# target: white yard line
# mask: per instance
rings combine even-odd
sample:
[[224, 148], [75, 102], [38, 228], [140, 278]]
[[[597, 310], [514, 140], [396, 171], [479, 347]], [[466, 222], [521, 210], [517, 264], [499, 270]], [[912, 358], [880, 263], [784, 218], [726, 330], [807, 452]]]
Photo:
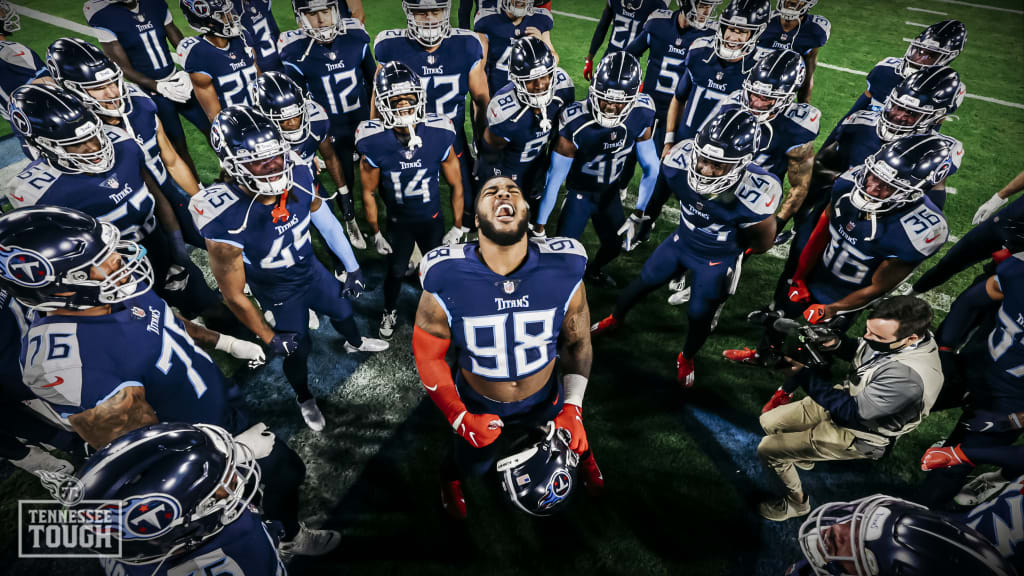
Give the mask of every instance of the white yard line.
[[907, 7], [906, 9], [910, 11], [918, 12], [937, 15], [944, 16], [949, 15], [945, 12], [931, 10], [914, 7]]
[[562, 11], [555, 10], [551, 10], [551, 14], [558, 15], [587, 21], [596, 22], [601, 21], [597, 18], [586, 16], [576, 14]]
[[1024, 10], [1005, 8], [975, 3], [959, 1], [960, 0], [933, 0], [933, 1], [942, 3], [966, 6], [974, 8], [985, 9], [1022, 15], [1024, 15]]
[[924, 28], [928, 28], [930, 26], [929, 24], [925, 24], [909, 21], [905, 21], [906, 26], [907, 25]]
[[20, 14], [52, 25], [70, 30], [78, 34], [92, 38], [96, 38], [95, 31], [89, 27], [64, 18], [48, 14], [22, 5], [12, 4], [16, 12]]

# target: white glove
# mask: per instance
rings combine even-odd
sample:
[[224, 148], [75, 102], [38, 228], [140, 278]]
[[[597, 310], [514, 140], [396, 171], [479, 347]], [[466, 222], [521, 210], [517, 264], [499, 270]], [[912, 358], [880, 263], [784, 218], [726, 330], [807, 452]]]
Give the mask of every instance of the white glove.
[[217, 350], [225, 352], [238, 359], [247, 360], [250, 368], [256, 368], [266, 363], [265, 353], [262, 347], [255, 343], [238, 339], [228, 335], [221, 334], [215, 346]]
[[617, 232], [618, 235], [623, 236], [622, 246], [625, 251], [632, 251], [639, 243], [635, 240], [643, 223], [650, 219], [649, 215], [639, 216], [635, 214], [631, 214], [626, 222], [621, 226]]
[[358, 249], [366, 249], [366, 244], [365, 239], [359, 228], [357, 221], [353, 217], [353, 219], [345, 221], [343, 225], [352, 247]]
[[184, 103], [188, 101], [192, 95], [193, 87], [188, 73], [184, 71], [179, 71], [166, 79], [157, 82], [157, 92], [170, 100], [180, 103]]
[[[255, 460], [258, 460], [266, 457], [272, 452], [275, 440], [275, 434], [269, 430], [265, 423], [260, 422], [234, 437], [235, 441], [238, 443], [244, 444], [251, 449]], [[241, 462], [248, 462], [245, 452], [236, 448], [236, 459]]]
[[466, 235], [470, 231], [465, 227], [461, 227], [453, 226], [444, 236], [442, 242], [445, 245], [451, 245], [458, 244]]
[[39, 471], [43, 471], [61, 473], [70, 475], [74, 475], [74, 466], [69, 462], [57, 457], [42, 449], [33, 445], [29, 445], [29, 454], [18, 460], [11, 460], [11, 463], [17, 467], [28, 472], [35, 474]]
[[1008, 199], [1001, 198], [998, 193], [995, 194], [978, 208], [972, 220], [972, 224], [976, 225], [988, 219], [992, 216], [1008, 202]]
[[528, 223], [528, 230], [531, 238], [546, 238], [546, 233], [544, 225], [535, 225], [532, 223]]
[[391, 246], [381, 232], [377, 232], [373, 237], [373, 239], [377, 253], [383, 255], [391, 254], [393, 250]]

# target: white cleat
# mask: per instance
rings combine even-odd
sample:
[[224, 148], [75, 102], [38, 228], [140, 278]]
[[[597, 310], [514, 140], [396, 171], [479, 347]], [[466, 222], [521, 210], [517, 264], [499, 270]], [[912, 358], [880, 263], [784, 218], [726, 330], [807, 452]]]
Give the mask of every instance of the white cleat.
[[319, 432], [323, 430], [325, 426], [325, 419], [316, 402], [316, 398], [311, 398], [299, 404], [300, 410], [303, 418], [307, 426], [314, 432]]
[[275, 318], [271, 310], [267, 309], [269, 310], [265, 310], [263, 316], [268, 325], [272, 328], [276, 328], [276, 323]]
[[373, 353], [385, 351], [389, 348], [389, 344], [387, 341], [379, 339], [363, 337], [361, 344], [358, 348], [345, 341], [344, 348], [347, 353], [362, 352], [366, 352]]
[[674, 280], [669, 283], [669, 287], [672, 292], [668, 299], [668, 304], [675, 306], [681, 305], [689, 301], [691, 294], [691, 287], [687, 286], [685, 279], [681, 280]]
[[328, 553], [336, 548], [340, 543], [341, 536], [339, 532], [331, 530], [317, 530], [308, 528], [305, 524], [300, 523], [300, 530], [291, 541], [282, 541], [278, 546], [278, 551], [283, 561], [295, 556], [320, 556]]
[[977, 476], [963, 487], [959, 493], [953, 498], [957, 505], [973, 507], [986, 501], [1004, 489], [1010, 482], [1002, 476], [1001, 470], [997, 470], [992, 472], [981, 474]]
[[390, 340], [394, 333], [395, 328], [397, 324], [397, 310], [386, 311], [383, 313], [379, 329], [379, 336], [385, 340]]
[[318, 316], [314, 310], [310, 309], [309, 312], [308, 327], [310, 331], [318, 330], [320, 326], [320, 322]]

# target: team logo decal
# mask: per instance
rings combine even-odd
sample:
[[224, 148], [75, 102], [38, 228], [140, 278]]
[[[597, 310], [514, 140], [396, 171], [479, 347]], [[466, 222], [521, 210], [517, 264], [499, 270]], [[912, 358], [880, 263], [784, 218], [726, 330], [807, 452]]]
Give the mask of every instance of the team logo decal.
[[787, 41], [788, 37], [788, 35], [786, 34], [781, 34], [780, 36], [780, 40], [783, 41]]
[[77, 477], [60, 472], [53, 472], [44, 470], [40, 470], [35, 473], [39, 475], [42, 485], [48, 490], [52, 496], [62, 504], [69, 507], [77, 506], [84, 498], [84, 492], [82, 483]]
[[333, 52], [329, 52], [328, 55], [329, 59], [333, 61], [336, 60], [337, 56], [336, 53], [332, 51]]
[[116, 190], [120, 189], [120, 184], [116, 176], [112, 175], [112, 176], [102, 183], [102, 186], [107, 188]]
[[224, 138], [221, 130], [219, 126], [213, 126], [210, 131], [210, 140], [212, 148], [216, 151], [219, 152], [222, 148], [224, 144]]
[[724, 75], [725, 74], [721, 71], [720, 71], [716, 73], [716, 81], [720, 81], [723, 79]]
[[146, 317], [146, 312], [141, 308], [134, 305], [131, 309], [132, 316], [138, 319], [142, 319]]
[[677, 47], [682, 45], [682, 40], [681, 38], [677, 38], [675, 41], [675, 44]]
[[209, 5], [206, 0], [185, 0], [184, 3], [192, 12], [201, 17], [205, 17], [210, 16], [211, 11]]
[[427, 56], [427, 60], [428, 64], [433, 65], [436, 63], [436, 57], [432, 54]]
[[503, 281], [503, 289], [506, 294], [510, 294], [514, 293], [516, 289], [516, 285], [514, 281], [510, 280]]
[[152, 494], [131, 499], [127, 502], [124, 510], [122, 523], [123, 539], [151, 539], [159, 536], [169, 531], [181, 516], [181, 507], [177, 500], [165, 494]]
[[933, 182], [937, 184], [941, 182], [947, 178], [951, 171], [952, 167], [952, 163], [950, 159], [945, 160], [936, 170], [933, 177]]
[[545, 494], [538, 502], [539, 506], [543, 509], [551, 508], [567, 498], [571, 491], [572, 485], [572, 479], [568, 472], [563, 469], [553, 474], [549, 480]]
[[11, 110], [10, 121], [12, 125], [18, 132], [24, 136], [31, 136], [31, 124], [29, 120], [22, 110], [18, 109]]
[[24, 287], [37, 287], [42, 286], [52, 281], [54, 271], [49, 261], [37, 252], [16, 247], [8, 248], [0, 246], [0, 274], [7, 280]]

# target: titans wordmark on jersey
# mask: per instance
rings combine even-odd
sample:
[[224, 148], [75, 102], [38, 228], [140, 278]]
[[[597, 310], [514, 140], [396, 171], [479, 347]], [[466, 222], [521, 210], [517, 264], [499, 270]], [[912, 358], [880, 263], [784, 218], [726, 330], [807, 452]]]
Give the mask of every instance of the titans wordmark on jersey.
[[773, 50], [790, 49], [802, 55], [806, 55], [816, 48], [821, 48], [828, 42], [831, 31], [831, 22], [823, 16], [808, 14], [803, 17], [795, 29], [788, 32], [782, 28], [782, 18], [776, 13], [758, 40], [758, 45], [766, 49]]
[[685, 61], [692, 44], [698, 39], [710, 37], [715, 33], [711, 30], [702, 30], [689, 26], [681, 30], [678, 25], [679, 11], [658, 10], [650, 15], [643, 25], [642, 31], [625, 49], [639, 59], [645, 51], [650, 50], [643, 87], [644, 92], [648, 94], [654, 99], [659, 118], [664, 119], [671, 101], [676, 92], [681, 78], [685, 73]]
[[178, 54], [184, 63], [183, 67], [186, 72], [208, 75], [212, 80], [222, 108], [237, 105], [251, 104], [249, 87], [255, 80], [257, 73], [252, 45], [247, 32], [243, 32], [242, 36], [230, 38], [228, 46], [223, 49], [214, 46], [203, 36], [194, 36], [183, 39], [178, 47]]
[[675, 94], [685, 105], [674, 129], [678, 141], [693, 138], [715, 108], [731, 94], [741, 88], [746, 75], [754, 66], [759, 55], [757, 51], [735, 62], [726, 62], [716, 55], [713, 37], [703, 37], [693, 41], [685, 61], [685, 72], [678, 84]]
[[488, 41], [486, 68], [489, 91], [492, 96], [509, 83], [508, 67], [513, 41], [525, 36], [528, 28], [535, 28], [542, 33], [551, 31], [553, 27], [553, 20], [549, 11], [544, 9], [536, 9], [534, 13], [523, 18], [517, 24], [504, 13], [496, 8], [478, 10], [474, 22], [474, 31], [485, 36]]
[[157, 80], [164, 79], [176, 70], [168, 47], [165, 26], [173, 21], [165, 0], [138, 0], [134, 8], [129, 7], [127, 3], [114, 0], [90, 0], [84, 4], [83, 9], [86, 21], [95, 30], [98, 41], [102, 43], [117, 41], [123, 48], [133, 68], [145, 76]]

